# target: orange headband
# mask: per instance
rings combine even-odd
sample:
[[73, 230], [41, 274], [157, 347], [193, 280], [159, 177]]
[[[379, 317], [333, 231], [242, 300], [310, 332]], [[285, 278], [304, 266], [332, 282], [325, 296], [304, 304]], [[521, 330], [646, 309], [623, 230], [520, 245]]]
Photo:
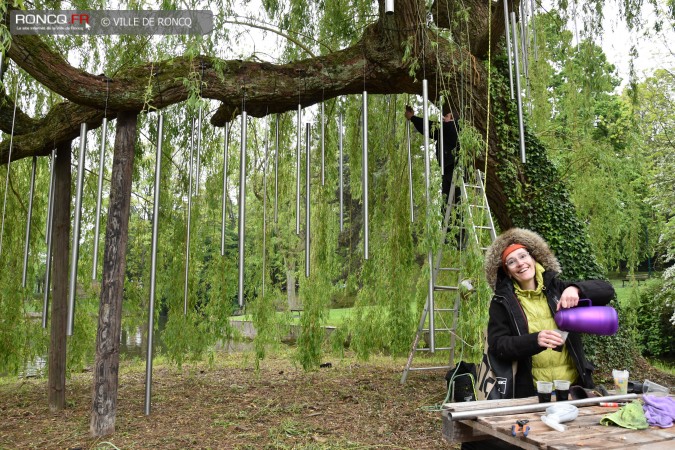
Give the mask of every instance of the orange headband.
[[521, 249], [526, 249], [526, 245], [525, 247], [524, 245], [517, 243], [509, 245], [504, 251], [503, 250], [501, 257], [502, 263], [505, 267], [506, 264], [506, 260], [509, 254], [510, 254], [516, 250]]

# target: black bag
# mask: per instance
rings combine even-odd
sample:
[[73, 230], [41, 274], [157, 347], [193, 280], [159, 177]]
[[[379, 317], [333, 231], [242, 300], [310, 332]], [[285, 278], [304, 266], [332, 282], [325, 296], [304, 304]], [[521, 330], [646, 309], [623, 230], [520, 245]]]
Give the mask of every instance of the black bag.
[[485, 342], [485, 348], [480, 366], [478, 370], [477, 398], [480, 400], [488, 400], [514, 398], [515, 394], [514, 383], [517, 370], [517, 361], [504, 361], [490, 355], [486, 337]]
[[449, 370], [446, 375], [447, 387], [451, 394], [449, 397], [455, 402], [460, 402], [475, 401], [476, 399], [475, 385], [476, 375], [476, 365], [472, 363], [467, 363], [461, 360], [454, 368]]

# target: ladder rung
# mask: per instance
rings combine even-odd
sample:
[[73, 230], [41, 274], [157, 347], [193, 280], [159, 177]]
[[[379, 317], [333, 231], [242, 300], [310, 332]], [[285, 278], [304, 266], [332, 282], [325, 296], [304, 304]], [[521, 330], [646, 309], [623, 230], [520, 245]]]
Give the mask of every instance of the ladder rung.
[[460, 268], [448, 267], [440, 267], [436, 270], [443, 271], [460, 271]]
[[493, 229], [491, 227], [487, 226], [474, 226], [475, 229], [486, 229], [488, 230]]
[[478, 189], [482, 189], [482, 186], [478, 185], [465, 184], [465, 187], [469, 187]]
[[453, 291], [458, 290], [458, 287], [456, 286], [435, 285], [434, 285], [434, 291]]
[[411, 371], [417, 371], [432, 370], [449, 369], [452, 367], [450, 366], [437, 366], [433, 367], [419, 367], [413, 368], [415, 367], [409, 367], [408, 370]]
[[487, 209], [487, 207], [483, 205], [473, 204], [469, 206], [471, 206], [471, 207], [483, 209]]
[[[451, 347], [435, 347], [434, 351], [440, 351], [447, 350], [451, 350]], [[416, 351], [430, 351], [430, 348], [426, 347], [422, 347], [424, 348], [417, 348]]]
[[445, 312], [456, 311], [457, 308], [435, 308], [434, 311], [437, 312]]

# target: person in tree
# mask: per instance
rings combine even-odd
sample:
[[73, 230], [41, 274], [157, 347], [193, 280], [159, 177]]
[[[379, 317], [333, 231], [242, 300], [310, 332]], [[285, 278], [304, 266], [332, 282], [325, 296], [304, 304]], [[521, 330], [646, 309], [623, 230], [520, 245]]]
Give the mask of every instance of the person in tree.
[[[444, 172], [442, 178], [442, 189], [444, 205], [447, 203], [447, 197], [450, 190], [453, 174], [457, 162], [459, 146], [458, 135], [459, 131], [458, 114], [456, 111], [451, 111], [444, 105], [444, 112], [442, 128], [443, 138], [443, 149], [441, 149], [440, 136], [440, 131], [437, 122], [429, 120], [429, 138], [436, 140], [436, 157], [440, 166], [441, 162], [441, 151], [443, 151], [443, 156]], [[405, 106], [405, 116], [414, 126], [417, 131], [422, 134], [424, 133], [424, 119], [415, 115], [413, 109], [408, 105]], [[455, 191], [456, 200], [459, 200], [459, 190]]]
[[[573, 384], [589, 389], [594, 387], [592, 376], [593, 366], [585, 357], [580, 334], [571, 331], [565, 341], [557, 329], [553, 316], [559, 309], [576, 307], [581, 297], [591, 299], [593, 305], [602, 306], [614, 299], [615, 291], [611, 284], [601, 280], [592, 280], [572, 282], [560, 279], [561, 266], [543, 238], [535, 232], [518, 228], [513, 228], [501, 234], [486, 251], [485, 262], [485, 271], [488, 282], [495, 292], [490, 304], [487, 334], [489, 358], [502, 363], [492, 365], [508, 367], [505, 377], [510, 380], [502, 394], [502, 398], [522, 398], [536, 395], [536, 381], [568, 380]], [[518, 363], [515, 376], [511, 373], [513, 361]]]

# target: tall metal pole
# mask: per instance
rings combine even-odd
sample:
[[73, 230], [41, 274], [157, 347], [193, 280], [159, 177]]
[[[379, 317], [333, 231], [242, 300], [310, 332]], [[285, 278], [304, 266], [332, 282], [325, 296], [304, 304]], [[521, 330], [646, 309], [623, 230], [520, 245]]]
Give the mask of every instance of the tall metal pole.
[[406, 134], [407, 152], [408, 170], [409, 186], [410, 208], [411, 222], [414, 222], [414, 210], [413, 187], [412, 168], [411, 145], [410, 121], [406, 121]]
[[33, 156], [32, 161], [32, 166], [30, 186], [29, 201], [25, 238], [24, 258], [23, 263], [22, 283], [22, 287], [26, 288], [27, 271], [29, 251], [32, 212], [35, 181], [36, 171], [37, 157]]
[[363, 217], [364, 229], [364, 259], [369, 260], [369, 233], [368, 188], [368, 114], [367, 91], [364, 90], [362, 97], [363, 102], [362, 107], [362, 173]]
[[[518, 56], [518, 52], [514, 50], [514, 56], [516, 72], [516, 90], [517, 106], [519, 121], [520, 143], [521, 162], [526, 164], [526, 161], [524, 131], [522, 104], [520, 80], [520, 74]], [[514, 48], [518, 48], [518, 39], [515, 12], [511, 12], [511, 21], [512, 33], [514, 41]]]
[[262, 264], [262, 296], [265, 297], [266, 252], [266, 236], [267, 214], [266, 215], [267, 207], [267, 174], [269, 150], [270, 126], [269, 116], [268, 115], [265, 146], [265, 150], [263, 168], [263, 231]]
[[93, 260], [92, 280], [96, 280], [97, 276], [98, 254], [101, 210], [102, 204], [102, 197], [103, 181], [105, 161], [105, 153], [107, 138], [107, 118], [104, 117], [102, 123], [101, 146], [99, 157], [98, 187], [97, 194], [97, 203], [95, 221]]
[[[425, 170], [425, 188], [426, 202], [427, 224], [427, 233], [431, 233], [430, 226], [431, 208], [430, 185], [430, 168], [429, 145], [429, 131], [428, 108], [428, 82], [424, 78], [422, 82], [423, 92], [423, 120], [424, 126], [423, 130], [424, 142]], [[431, 247], [428, 252], [429, 279], [428, 284], [428, 301], [427, 306], [429, 314], [430, 344], [430, 352], [434, 354], [435, 350], [434, 324], [435, 320], [434, 315], [434, 285], [433, 252]]]
[[0, 256], [2, 253], [2, 246], [4, 234], [5, 217], [7, 198], [7, 194], [9, 186], [10, 169], [12, 152], [13, 146], [13, 142], [14, 128], [16, 116], [16, 112], [18, 100], [19, 83], [17, 79], [16, 85], [14, 103], [11, 132], [10, 135], [10, 141], [8, 153], [8, 157], [6, 179], [2, 215], [2, 221], [0, 231]]
[[189, 272], [190, 260], [190, 250], [191, 228], [191, 217], [192, 195], [192, 187], [193, 183], [192, 179], [193, 171], [194, 142], [195, 120], [193, 117], [192, 119], [189, 160], [188, 167], [189, 165], [189, 178], [188, 201], [188, 209], [186, 233], [185, 273], [184, 278], [184, 315], [187, 315], [188, 305]]
[[200, 176], [201, 158], [202, 129], [202, 125], [203, 109], [200, 103], [198, 114], [198, 120], [196, 129], [197, 137], [197, 150], [196, 173], [196, 179], [195, 184], [196, 186], [195, 191], [196, 195], [199, 195]]
[[310, 159], [311, 150], [310, 146], [311, 130], [309, 121], [306, 125], [306, 191], [305, 238], [305, 276], [309, 279], [310, 273], [310, 212], [311, 185], [310, 178]]
[[343, 218], [344, 212], [344, 202], [343, 191], [344, 187], [343, 174], [343, 114], [344, 113], [340, 112], [338, 118], [338, 137], [339, 159], [339, 193], [340, 215], [340, 231], [342, 232], [344, 229], [344, 222]]
[[46, 265], [45, 280], [43, 300], [42, 327], [47, 328], [48, 319], [49, 296], [50, 290], [51, 269], [52, 253], [52, 232], [53, 210], [54, 194], [55, 184], [54, 169], [56, 154], [56, 149], [53, 149], [51, 156], [50, 179], [50, 184], [48, 204], [47, 225], [47, 246]]
[[74, 319], [74, 312], [77, 284], [76, 285], [79, 253], [79, 245], [82, 203], [82, 196], [84, 181], [86, 145], [87, 124], [82, 122], [80, 129], [80, 146], [78, 160], [78, 170], [76, 192], [75, 212], [72, 249], [71, 257], [68, 310], [67, 327], [67, 336], [73, 335]]
[[299, 235], [300, 233], [300, 159], [302, 136], [302, 125], [301, 121], [302, 117], [302, 113], [301, 104], [298, 104], [297, 117], [297, 134], [296, 157], [296, 234]]
[[160, 197], [161, 162], [162, 154], [163, 128], [163, 114], [160, 110], [158, 121], [158, 129], [155, 172], [154, 197], [152, 231], [151, 264], [150, 281], [150, 291], [147, 340], [146, 367], [145, 406], [145, 414], [149, 416], [151, 409], [151, 397], [153, 354], [154, 319], [155, 309], [156, 266], [158, 224]]
[[533, 41], [534, 53], [535, 61], [539, 60], [538, 59], [537, 39], [536, 24], [535, 18], [536, 10], [536, 5], [534, 0], [530, 0], [530, 9], [531, 15], [532, 31]]
[[247, 115], [246, 111], [242, 111], [241, 120], [241, 135], [240, 158], [240, 170], [239, 203], [238, 207], [239, 215], [238, 245], [239, 253], [238, 278], [239, 283], [238, 288], [238, 303], [240, 308], [244, 306], [244, 273], [245, 233], [245, 211], [246, 167], [247, 126]]
[[440, 149], [440, 153], [439, 157], [441, 169], [441, 175], [444, 175], [444, 170], [445, 172], [444, 165], [445, 167], [444, 160], [444, 133], [443, 131], [444, 125], [443, 104], [442, 97], [439, 102], [439, 119], [438, 124], [439, 142], [438, 142]]
[[225, 228], [226, 222], [227, 200], [228, 172], [228, 158], [229, 136], [229, 123], [224, 126], [224, 139], [223, 162], [223, 182], [222, 205], [221, 235], [221, 256], [225, 256]]
[[505, 25], [505, 31], [507, 47], [508, 63], [510, 88], [511, 98], [513, 101], [514, 97], [513, 72], [512, 67], [513, 63], [512, 59], [513, 49], [512, 49], [510, 32], [509, 19], [508, 4], [507, 0], [503, 0], [503, 4]]
[[276, 116], [275, 139], [275, 161], [274, 165], [275, 181], [275, 190], [274, 213], [274, 220], [275, 224], [278, 223], [278, 174], [279, 152], [279, 115], [277, 112]]
[[325, 106], [322, 101], [320, 111], [321, 111], [320, 118], [321, 124], [320, 128], [321, 132], [321, 185], [324, 186], [325, 184]]

